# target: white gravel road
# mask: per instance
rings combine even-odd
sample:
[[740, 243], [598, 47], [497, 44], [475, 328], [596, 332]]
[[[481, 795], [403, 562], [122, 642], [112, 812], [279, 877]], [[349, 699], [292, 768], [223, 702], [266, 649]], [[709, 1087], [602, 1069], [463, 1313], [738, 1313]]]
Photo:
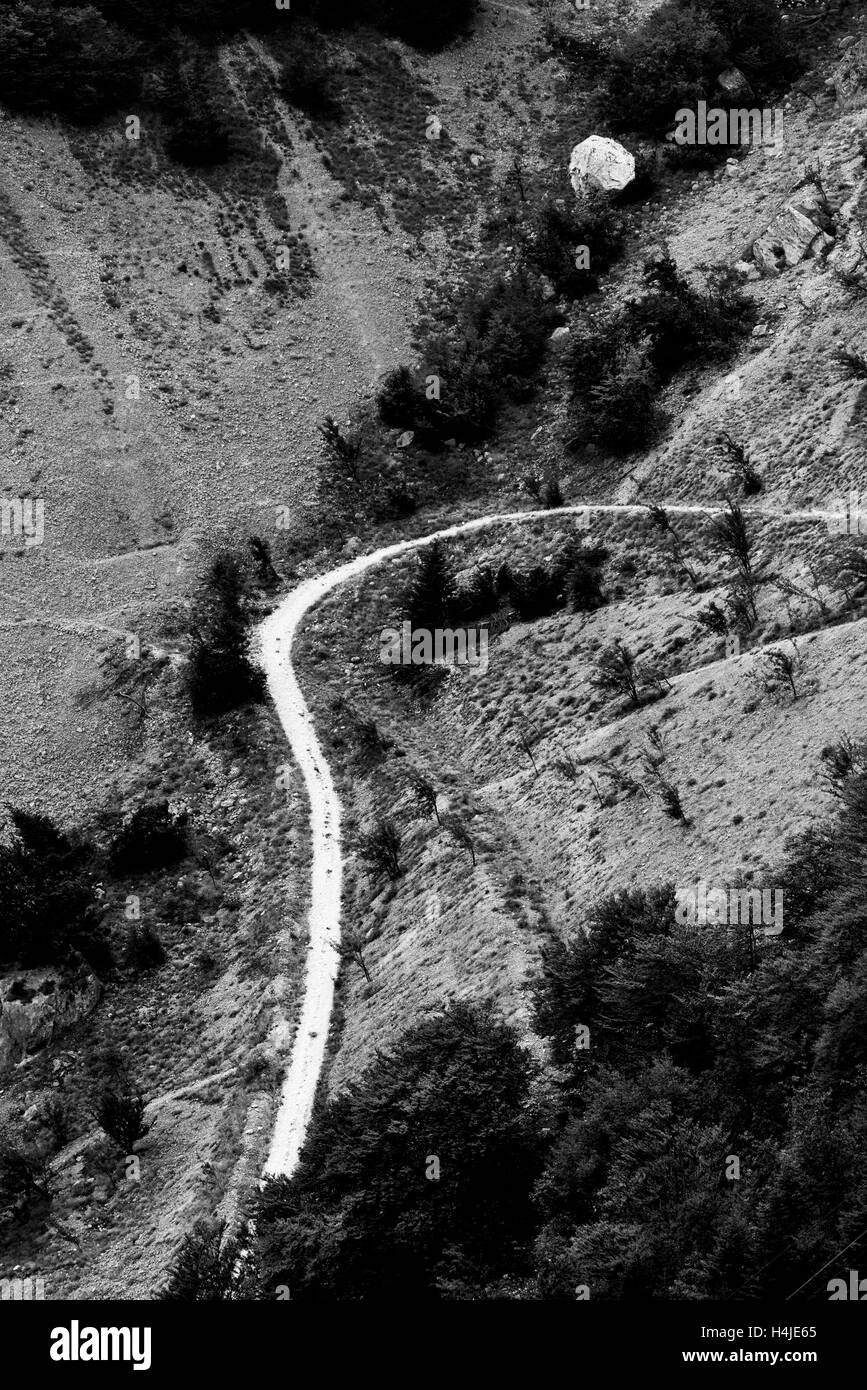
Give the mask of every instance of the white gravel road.
[[[272, 695], [293, 755], [302, 772], [310, 804], [311, 854], [312, 858], [308, 956], [306, 962], [303, 1005], [282, 1092], [264, 1175], [291, 1175], [297, 1163], [311, 1114], [326, 1049], [339, 957], [334, 947], [339, 942], [342, 880], [341, 805], [307, 705], [292, 667], [291, 650], [295, 634], [307, 612], [332, 590], [385, 561], [440, 539], [448, 539], [503, 524], [517, 524], [540, 519], [557, 520], [568, 514], [588, 513], [646, 513], [646, 506], [623, 504], [577, 504], [552, 510], [521, 511], [476, 518], [424, 536], [389, 545], [300, 584], [281, 603], [259, 628], [260, 656]], [[746, 515], [782, 516], [789, 520], [827, 520], [836, 515], [830, 512], [776, 512], [758, 508], [744, 510]], [[720, 503], [666, 506], [669, 514], [713, 514], [721, 512]]]

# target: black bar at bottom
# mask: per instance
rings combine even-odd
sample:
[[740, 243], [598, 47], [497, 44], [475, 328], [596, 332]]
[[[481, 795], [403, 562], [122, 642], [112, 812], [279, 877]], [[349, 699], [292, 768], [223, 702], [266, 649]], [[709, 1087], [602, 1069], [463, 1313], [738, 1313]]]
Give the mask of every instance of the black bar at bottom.
[[827, 1374], [860, 1365], [867, 1329], [867, 1311], [854, 1302], [791, 1302], [781, 1305], [679, 1303], [653, 1304], [492, 1302], [419, 1304], [349, 1303], [165, 1303], [111, 1302], [0, 1302], [0, 1336], [8, 1382], [34, 1371], [51, 1383], [83, 1382], [107, 1375], [168, 1386], [184, 1375], [203, 1375], [248, 1389], [241, 1376], [279, 1375], [282, 1386], [324, 1375], [330, 1380], [342, 1371], [399, 1379], [405, 1384], [441, 1376], [447, 1384], [477, 1375], [487, 1383], [500, 1367], [512, 1383], [525, 1367], [538, 1385], [547, 1372], [570, 1375], [698, 1374], [712, 1366], [731, 1371], [750, 1367]]

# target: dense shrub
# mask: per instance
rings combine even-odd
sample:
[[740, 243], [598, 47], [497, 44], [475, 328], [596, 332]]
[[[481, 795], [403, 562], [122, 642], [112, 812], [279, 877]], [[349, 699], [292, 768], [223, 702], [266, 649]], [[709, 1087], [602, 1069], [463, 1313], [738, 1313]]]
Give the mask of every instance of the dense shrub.
[[131, 926], [126, 942], [124, 953], [124, 964], [126, 968], [139, 973], [155, 969], [164, 964], [167, 958], [165, 949], [158, 934], [149, 923], [142, 923]]
[[[598, 276], [609, 268], [622, 254], [624, 237], [623, 224], [604, 195], [589, 195], [580, 202], [546, 200], [535, 210], [527, 242], [528, 254], [537, 270], [548, 278], [559, 293], [573, 301], [598, 289]], [[587, 249], [588, 268], [576, 264], [578, 247]]]
[[384, 377], [377, 400], [381, 419], [394, 427], [419, 431], [423, 438], [433, 435], [442, 440], [450, 436], [470, 441], [484, 438], [490, 431], [505, 401], [524, 402], [532, 396], [554, 318], [552, 310], [544, 303], [537, 275], [519, 271], [510, 276], [498, 275], [481, 288], [467, 292], [458, 307], [453, 326], [430, 334], [423, 345], [424, 368], [414, 373], [404, 365]]
[[532, 1231], [531, 1185], [539, 1165], [539, 1137], [528, 1101], [532, 1064], [513, 1033], [484, 1007], [458, 1003], [406, 1033], [391, 1054], [380, 1054], [358, 1081], [325, 1106], [315, 1118], [295, 1178], [270, 1181], [263, 1194], [256, 1223], [263, 1285], [270, 1290], [286, 1284], [295, 1298], [433, 1299], [470, 1286], [483, 1287], [503, 1274], [526, 1269], [527, 1243]]
[[59, 831], [49, 818], [19, 810], [11, 810], [11, 842], [0, 847], [0, 968], [15, 965], [29, 967], [62, 964], [76, 951], [98, 969], [110, 963], [99, 922], [91, 874], [92, 848]]
[[165, 800], [139, 806], [126, 817], [112, 838], [109, 848], [109, 864], [112, 872], [121, 876], [145, 873], [164, 868], [179, 861], [190, 853], [187, 812], [174, 812]]
[[193, 711], [200, 718], [217, 716], [264, 697], [265, 676], [252, 665], [248, 652], [249, 640], [246, 599], [247, 580], [241, 561], [231, 552], [221, 552], [208, 565], [192, 609], [190, 624], [192, 642], [187, 673], [187, 690]]
[[645, 351], [639, 346], [625, 346], [619, 351], [611, 364], [604, 367], [598, 380], [588, 386], [583, 421], [584, 437], [616, 453], [638, 450], [652, 442], [663, 426], [666, 418], [656, 400], [660, 385], [660, 379]]
[[315, 1119], [295, 1178], [270, 1181], [261, 1196], [256, 1226], [263, 1296], [287, 1286], [295, 1299], [538, 1298], [573, 1302], [582, 1285], [594, 1299], [777, 1301], [798, 1294], [820, 1299], [863, 1258], [867, 1225], [867, 1196], [862, 1171], [866, 1132], [867, 924], [863, 893], [867, 855], [867, 775], [846, 756], [838, 818], [803, 835], [780, 870], [751, 880], [750, 888], [785, 893], [784, 932], [766, 939], [756, 921], [689, 922], [669, 884], [610, 894], [577, 916], [567, 937], [549, 943], [535, 997], [535, 1030], [548, 1042], [553, 1067], [534, 1097], [527, 1052], [486, 1010], [461, 1003], [410, 1031], [342, 1094], [322, 1106]]
[[756, 306], [739, 290], [728, 269], [710, 271], [705, 291], [697, 291], [680, 275], [673, 260], [667, 255], [646, 264], [643, 281], [650, 292], [631, 303], [628, 316], [628, 332], [630, 340], [647, 339], [651, 363], [665, 380], [691, 361], [706, 361], [723, 358], [755, 322]]
[[419, 48], [428, 49], [440, 48], [468, 29], [478, 6], [478, 0], [422, 0], [418, 3], [408, 3], [404, 0], [376, 0], [376, 8], [381, 11], [381, 22], [385, 28]]
[[726, 45], [719, 31], [708, 18], [675, 1], [657, 8], [650, 21], [628, 34], [613, 52], [604, 101], [605, 114], [614, 131], [641, 129], [661, 133], [673, 127], [676, 110], [682, 107], [693, 107], [712, 90], [715, 75], [726, 65]]
[[[218, 83], [215, 68], [217, 43], [245, 29], [272, 30], [296, 48], [284, 71], [287, 97], [307, 110], [328, 114], [330, 93], [311, 20], [321, 25], [369, 24], [422, 48], [440, 48], [468, 28], [478, 0], [424, 0], [411, 6], [399, 0], [293, 0], [291, 10], [280, 10], [266, 0], [100, 0], [83, 5], [70, 0], [8, 0], [0, 9], [0, 97], [11, 108], [35, 114], [54, 113], [78, 122], [94, 122], [111, 113], [128, 108], [133, 100], [172, 119], [169, 147], [174, 158], [202, 167], [220, 162], [226, 157], [230, 132], [224, 122], [229, 105], [214, 99]], [[180, 109], [171, 97], [179, 66], [188, 60], [192, 46], [197, 50], [197, 62], [211, 70], [206, 81], [195, 80]]]
[[[537, 1023], [580, 1101], [560, 1136], [537, 1192], [544, 1224], [537, 1244], [540, 1291], [559, 1298], [577, 1273], [602, 1297], [778, 1297], [816, 1279], [814, 1297], [841, 1268], [825, 1266], [864, 1228], [867, 1207], [857, 1155], [867, 1130], [863, 1002], [867, 944], [867, 920], [863, 911], [863, 857], [867, 834], [867, 776], [857, 771], [844, 779], [844, 805], [837, 825], [804, 836], [781, 871], [768, 877], [785, 897], [784, 933], [762, 946], [752, 926], [678, 926], [671, 890], [607, 898], [569, 940], [550, 947], [536, 1001]], [[740, 1183], [725, 1182], [719, 1153], [740, 1154]], [[575, 1045], [578, 1028], [590, 1029], [591, 1046]], [[662, 1123], [666, 1139], [653, 1138]]]
[[97, 1121], [104, 1131], [125, 1154], [131, 1154], [134, 1144], [146, 1134], [149, 1127], [144, 1118], [146, 1105], [140, 1089], [124, 1074], [104, 1086], [97, 1097], [94, 1110]]
[[321, 25], [349, 27], [355, 24], [369, 24], [395, 35], [422, 49], [438, 49], [467, 30], [478, 7], [478, 0], [420, 0], [416, 3], [409, 3], [405, 0], [293, 0], [293, 9], [312, 18]]
[[190, 166], [207, 167], [221, 164], [229, 157], [230, 145], [232, 98], [216, 55], [195, 45], [192, 41], [178, 38], [167, 61], [162, 85], [160, 107], [168, 125], [166, 149], [171, 158]]
[[747, 75], [761, 105], [796, 69], [796, 61], [786, 41], [779, 8], [774, 0], [665, 0], [638, 28], [628, 32], [610, 51], [601, 110], [614, 131], [639, 130], [660, 134], [673, 128], [676, 111], [682, 107], [694, 108], [700, 99], [721, 107], [744, 105], [741, 100], [732, 101], [717, 87], [718, 74], [729, 65], [738, 67]]
[[139, 48], [116, 24], [108, 23], [93, 5], [79, 7], [53, 6], [49, 0], [21, 0], [0, 10], [0, 98], [9, 107], [34, 114], [57, 112], [75, 121], [92, 122], [137, 93]]
[[582, 546], [579, 542], [570, 540], [561, 545], [549, 565], [535, 565], [522, 572], [505, 563], [495, 575], [490, 566], [477, 567], [469, 581], [458, 587], [443, 544], [435, 541], [421, 552], [413, 580], [404, 601], [404, 614], [414, 627], [431, 631], [461, 623], [472, 623], [482, 618], [497, 619], [495, 626], [506, 625], [508, 614], [499, 620], [499, 612], [504, 606], [514, 610], [522, 621], [533, 621], [548, 615], [570, 603], [576, 611], [588, 611], [604, 603], [599, 569], [607, 558], [607, 552], [601, 547]]
[[295, 29], [290, 36], [291, 49], [280, 64], [279, 89], [284, 98], [292, 105], [313, 116], [326, 117], [336, 115], [337, 107], [331, 70], [322, 47], [322, 40], [312, 31]]
[[648, 262], [643, 273], [643, 290], [620, 308], [585, 315], [572, 334], [570, 353], [578, 439], [599, 443], [615, 452], [641, 448], [652, 440], [665, 421], [656, 401], [660, 389], [683, 366], [724, 359], [755, 322], [756, 308], [726, 272], [711, 272], [705, 290], [694, 289], [680, 274], [668, 254]]
[[248, 1253], [238, 1238], [227, 1234], [226, 1223], [202, 1220], [185, 1236], [174, 1262], [168, 1284], [159, 1296], [162, 1301], [230, 1301], [252, 1297], [254, 1292], [249, 1265]]

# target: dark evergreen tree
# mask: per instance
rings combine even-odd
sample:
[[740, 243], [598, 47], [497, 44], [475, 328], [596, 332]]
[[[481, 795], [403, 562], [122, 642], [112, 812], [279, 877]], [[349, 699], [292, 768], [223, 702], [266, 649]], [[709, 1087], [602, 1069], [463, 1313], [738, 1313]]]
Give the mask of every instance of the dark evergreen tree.
[[533, 1221], [529, 1190], [539, 1165], [539, 1138], [528, 1103], [532, 1064], [513, 1033], [487, 1009], [460, 1003], [406, 1033], [391, 1054], [380, 1055], [360, 1080], [326, 1106], [315, 1119], [296, 1177], [267, 1185], [257, 1220], [262, 1282], [266, 1290], [288, 1284], [294, 1298], [425, 1299], [443, 1295], [455, 1281], [480, 1288], [504, 1274], [525, 1272]]
[[48, 817], [16, 809], [11, 810], [12, 841], [0, 847], [0, 968], [15, 965], [27, 967], [64, 963], [76, 951], [100, 969], [108, 963], [106, 948], [99, 931], [96, 901], [90, 870], [92, 851], [88, 845], [77, 842], [59, 830]]
[[224, 552], [215, 557], [208, 567], [192, 612], [190, 626], [192, 641], [187, 678], [187, 689], [194, 713], [199, 717], [214, 716], [263, 698], [265, 685], [264, 675], [253, 667], [248, 651], [249, 639], [245, 602], [246, 582], [240, 563], [232, 553]]
[[419, 557], [416, 573], [407, 597], [405, 607], [406, 614], [414, 629], [423, 629], [430, 632], [448, 627], [456, 595], [456, 588], [453, 573], [443, 544], [438, 540], [423, 548]]
[[202, 1221], [197, 1223], [191, 1232], [185, 1236], [172, 1267], [169, 1283], [159, 1296], [162, 1301], [232, 1301], [254, 1297], [255, 1293], [248, 1252], [240, 1237], [227, 1235], [226, 1222]]

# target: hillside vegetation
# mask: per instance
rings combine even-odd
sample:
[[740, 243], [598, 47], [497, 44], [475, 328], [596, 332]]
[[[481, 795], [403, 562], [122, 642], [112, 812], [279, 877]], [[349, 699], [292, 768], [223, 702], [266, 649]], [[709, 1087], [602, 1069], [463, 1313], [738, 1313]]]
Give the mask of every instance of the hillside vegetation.
[[[16, 0], [0, 14], [0, 249], [6, 274], [0, 333], [0, 411], [5, 499], [44, 501], [44, 537], [6, 525], [0, 546], [6, 817], [0, 848], [0, 1241], [3, 1263], [45, 1276], [49, 1297], [381, 1299], [813, 1299], [864, 1255], [865, 917], [859, 906], [867, 790], [867, 555], [859, 526], [867, 401], [867, 32], [856, 6], [752, 0], [609, 0], [580, 13], [569, 6], [297, 0], [295, 4]], [[307, 617], [292, 656], [343, 802], [344, 899], [338, 997], [317, 1104], [297, 1173], [256, 1190], [301, 1003], [309, 888], [308, 803], [256, 662], [255, 625], [297, 584], [368, 550], [477, 517], [538, 513], [407, 554], [337, 589]], [[782, 113], [782, 146], [680, 145], [670, 138], [678, 108], [699, 103]], [[486, 631], [484, 666], [384, 665], [383, 632], [411, 628]], [[569, 151], [590, 133], [616, 137], [636, 156], [636, 180], [620, 193], [572, 189]], [[783, 896], [783, 924], [681, 921], [681, 894], [699, 888]]]

